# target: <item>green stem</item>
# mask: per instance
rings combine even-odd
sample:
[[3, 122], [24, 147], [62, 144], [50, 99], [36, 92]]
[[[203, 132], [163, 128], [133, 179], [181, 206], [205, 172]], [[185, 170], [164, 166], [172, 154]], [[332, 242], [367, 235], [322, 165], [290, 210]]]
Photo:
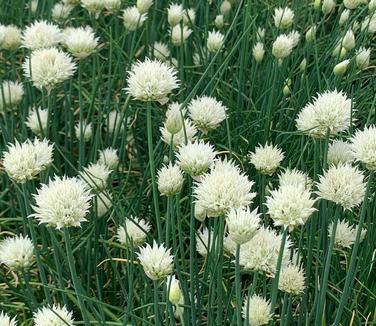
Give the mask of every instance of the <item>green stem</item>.
[[159, 244], [161, 241], [162, 231], [161, 227], [161, 223], [158, 203], [157, 180], [156, 182], [155, 168], [153, 148], [152, 127], [152, 106], [150, 102], [147, 102], [147, 133], [148, 147], [148, 151], [150, 166], [150, 171], [152, 182], [152, 188], [153, 198], [154, 210], [156, 221], [157, 226], [158, 238]]
[[159, 312], [159, 308], [158, 303], [159, 303], [158, 298], [158, 281], [153, 281], [154, 289], [154, 305], [155, 321], [155, 325], [157, 326], [161, 325], [160, 320]]
[[242, 308], [241, 299], [241, 288], [240, 269], [239, 259], [240, 257], [240, 245], [238, 244], [236, 245], [235, 270], [235, 280], [236, 300], [236, 309], [237, 325], [241, 325], [241, 306]]
[[343, 292], [341, 296], [340, 301], [335, 320], [333, 326], [338, 326], [346, 303], [351, 289], [351, 284], [354, 278], [356, 270], [356, 264], [358, 248], [360, 243], [362, 229], [365, 218], [368, 201], [367, 198], [370, 191], [371, 186], [373, 179], [374, 174], [371, 171], [368, 181], [363, 204], [361, 209], [360, 218], [357, 229], [356, 238], [353, 248], [350, 260], [348, 273], [347, 273], [344, 287]]

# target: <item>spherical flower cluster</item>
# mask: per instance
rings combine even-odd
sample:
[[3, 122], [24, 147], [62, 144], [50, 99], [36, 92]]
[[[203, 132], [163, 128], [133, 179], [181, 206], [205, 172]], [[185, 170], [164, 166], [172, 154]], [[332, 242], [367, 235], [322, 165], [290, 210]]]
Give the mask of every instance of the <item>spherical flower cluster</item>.
[[311, 192], [307, 189], [298, 186], [290, 185], [286, 185], [270, 192], [270, 196], [267, 197], [266, 201], [266, 205], [268, 208], [268, 213], [273, 220], [275, 225], [287, 227], [292, 231], [297, 226], [305, 224], [305, 223], [311, 215], [316, 209], [313, 207], [315, 200], [311, 199]]
[[257, 295], [253, 295], [250, 297], [245, 297], [242, 309], [242, 315], [246, 322], [250, 326], [260, 326], [268, 324], [272, 317], [271, 310], [271, 306], [270, 302], [266, 300], [262, 297]]
[[162, 62], [155, 60], [154, 61], [147, 58], [144, 62], [139, 61], [133, 65], [132, 70], [128, 73], [128, 77], [127, 81], [128, 85], [126, 89], [131, 96], [138, 100], [147, 102], [150, 101], [157, 101], [161, 103], [167, 103], [169, 94], [174, 90], [178, 88], [179, 84], [178, 80], [176, 76], [177, 73], [175, 69]]
[[6, 265], [10, 269], [14, 271], [25, 269], [29, 268], [34, 262], [33, 257], [33, 244], [28, 236], [17, 235], [13, 237], [8, 237], [0, 242], [0, 263]]
[[334, 66], [333, 71], [334, 75], [337, 76], [341, 76], [345, 74], [347, 70], [348, 66], [350, 62], [350, 60], [348, 59], [346, 60], [344, 60]]
[[92, 124], [84, 120], [85, 121], [79, 122], [75, 125], [75, 134], [77, 138], [81, 141], [88, 142], [92, 137]]
[[254, 183], [248, 179], [248, 177], [231, 161], [226, 159], [216, 161], [210, 172], [202, 176], [201, 182], [196, 182], [194, 190], [194, 195], [196, 199], [196, 204], [200, 205], [206, 212], [208, 217], [214, 217], [226, 215], [231, 209], [241, 208], [249, 205], [255, 196], [255, 193], [250, 192]]
[[98, 17], [100, 13], [104, 8], [104, 2], [106, 1], [100, 0], [80, 0], [81, 2], [81, 6], [85, 8], [89, 13], [95, 15], [93, 16]]
[[16, 107], [22, 100], [24, 93], [23, 85], [20, 83], [6, 80], [1, 83], [0, 88], [0, 112], [5, 111], [5, 109], [12, 109]]
[[119, 158], [117, 152], [117, 150], [110, 147], [99, 151], [99, 156], [98, 163], [102, 165], [107, 166], [108, 169], [112, 170], [116, 169], [119, 163]]
[[195, 24], [196, 16], [196, 12], [194, 8], [190, 8], [184, 11], [183, 20], [183, 24], [186, 25], [193, 25]]
[[251, 240], [256, 233], [259, 228], [260, 220], [260, 214], [257, 213], [257, 208], [251, 212], [248, 207], [246, 208], [234, 209], [230, 210], [226, 217], [226, 221], [228, 229], [228, 234], [229, 238], [233, 240], [236, 244], [241, 245]]
[[181, 25], [175, 25], [171, 30], [171, 38], [172, 42], [175, 46], [179, 46], [185, 43], [187, 39], [188, 39], [192, 32], [193, 31], [186, 26], [181, 27]]
[[68, 311], [66, 306], [54, 305], [50, 307], [47, 306], [40, 309], [33, 314], [33, 321], [35, 326], [73, 326], [74, 321], [72, 312]]
[[345, 7], [346, 8], [351, 9], [355, 9], [362, 4], [367, 3], [368, 3], [368, 1], [362, 0], [344, 0], [343, 3]]
[[368, 33], [372, 34], [376, 32], [376, 13], [371, 14], [373, 15], [368, 15], [363, 21], [361, 25], [361, 29], [362, 31], [366, 30]]
[[296, 120], [298, 130], [306, 133], [311, 136], [321, 138], [326, 137], [327, 133], [331, 136], [333, 136], [348, 129], [351, 123], [352, 107], [351, 99], [347, 98], [346, 94], [340, 91], [335, 90], [333, 91], [325, 91], [324, 93], [318, 94], [312, 103], [308, 103], [299, 114]]
[[272, 175], [276, 171], [284, 157], [283, 152], [276, 146], [266, 144], [265, 146], [261, 146], [256, 147], [255, 152], [250, 153], [250, 161], [261, 174]]
[[146, 13], [153, 4], [153, 0], [137, 0], [137, 1], [136, 5], [138, 10], [140, 14], [142, 14]]
[[351, 147], [349, 143], [341, 140], [335, 140], [330, 144], [328, 148], [327, 161], [330, 164], [337, 165], [341, 163], [348, 163], [354, 160], [353, 156], [351, 152]]
[[334, 9], [336, 5], [336, 4], [335, 0], [323, 0], [321, 9], [322, 9], [323, 14], [326, 15], [330, 14]]
[[20, 46], [22, 42], [21, 35], [21, 30], [17, 27], [13, 25], [1, 25], [0, 23], [0, 49], [10, 50], [11, 51], [15, 50]]
[[359, 69], [365, 69], [369, 66], [370, 62], [370, 60], [371, 50], [368, 48], [360, 47], [356, 52], [356, 59], [355, 57], [356, 64]]
[[339, 25], [342, 26], [344, 25], [349, 18], [350, 14], [350, 10], [348, 9], [344, 9], [341, 14], [339, 20]]
[[277, 59], [283, 59], [289, 56], [291, 53], [294, 47], [294, 40], [289, 36], [284, 34], [280, 34], [273, 43], [272, 48], [272, 52], [273, 56]]
[[183, 19], [184, 11], [183, 6], [180, 4], [171, 3], [168, 9], [167, 8], [168, 17], [168, 21], [169, 25], [173, 27], [179, 24], [182, 19]]
[[116, 236], [118, 240], [122, 245], [127, 246], [134, 245], [132, 246], [137, 247], [143, 245], [146, 240], [147, 234], [151, 229], [151, 225], [144, 220], [136, 217], [131, 216], [130, 218], [126, 218], [124, 224], [120, 226], [117, 230], [117, 234]]
[[70, 53], [75, 57], [79, 59], [82, 59], [87, 57], [94, 52], [98, 45], [98, 38], [96, 38], [93, 31], [91, 27], [88, 26], [75, 28], [70, 27], [65, 29], [63, 35], [63, 44]]
[[357, 130], [354, 135], [351, 139], [351, 148], [352, 154], [356, 160], [363, 163], [368, 169], [372, 171], [376, 171], [376, 125], [372, 125], [367, 127], [363, 130]]
[[68, 3], [67, 3], [61, 2], [63, 3], [57, 3], [53, 6], [51, 15], [53, 20], [57, 22], [66, 20], [69, 16], [74, 7], [74, 6]]
[[197, 133], [197, 129], [196, 128], [189, 119], [184, 119], [184, 128], [182, 125], [182, 127], [177, 133], [173, 134], [169, 132], [166, 125], [165, 126], [160, 128], [161, 133], [162, 135], [162, 139], [166, 144], [171, 145], [171, 141], [174, 148], [175, 148], [186, 143], [186, 141], [191, 143], [194, 139]]
[[27, 48], [31, 50], [35, 50], [44, 48], [48, 48], [56, 46], [62, 41], [62, 33], [59, 27], [46, 21], [40, 20], [42, 21], [37, 21], [29, 26], [25, 29], [22, 35], [22, 45]]
[[155, 42], [153, 48], [153, 54], [155, 58], [161, 61], [165, 61], [169, 58], [170, 54], [170, 51], [165, 43], [159, 42]]
[[252, 50], [252, 54], [256, 62], [261, 62], [263, 59], [265, 54], [265, 50], [264, 45], [262, 42], [257, 42], [253, 48]]
[[279, 177], [279, 183], [280, 187], [289, 186], [300, 187], [303, 189], [310, 189], [312, 186], [312, 179], [305, 173], [296, 169], [287, 169], [287, 170], [280, 174]]
[[214, 53], [219, 51], [223, 45], [224, 41], [224, 35], [217, 31], [210, 31], [208, 34], [207, 43], [207, 47], [209, 51]]
[[76, 64], [73, 62], [71, 57], [57, 48], [50, 48], [46, 49], [34, 50], [29, 57], [28, 56], [23, 64], [24, 75], [33, 82], [34, 86], [40, 89], [46, 88], [48, 92], [58, 84], [66, 80], [72, 76], [76, 69]]
[[349, 29], [344, 36], [341, 43], [344, 48], [349, 51], [353, 49], [355, 46], [355, 37], [354, 32], [350, 29]]
[[40, 223], [45, 223], [60, 230], [62, 227], [79, 226], [81, 222], [86, 221], [85, 217], [89, 211], [91, 205], [90, 203], [92, 196], [84, 182], [77, 178], [59, 177], [55, 176], [54, 180], [49, 180], [49, 184], [42, 184], [42, 186], [34, 196], [35, 202], [33, 208], [35, 212], [32, 216], [39, 220]]
[[154, 241], [152, 247], [148, 244], [144, 247], [141, 248], [139, 253], [137, 253], [138, 257], [146, 275], [153, 280], [158, 280], [166, 278], [172, 272], [173, 268], [173, 256], [169, 253], [171, 253], [171, 249], [166, 249], [163, 244], [159, 245]]
[[366, 187], [363, 174], [355, 167], [348, 164], [343, 164], [341, 163], [336, 166], [332, 165], [323, 175], [319, 177], [319, 183], [317, 184], [318, 194], [321, 198], [332, 201], [346, 209], [351, 209], [361, 204], [364, 198]]
[[203, 96], [192, 100], [188, 106], [188, 113], [190, 118], [198, 129], [204, 133], [217, 128], [222, 121], [226, 119], [226, 112], [227, 108], [219, 101], [212, 97], [207, 96]]
[[[349, 224], [347, 221], [343, 220], [344, 221], [338, 221], [338, 223], [336, 229], [334, 244], [335, 249], [341, 249], [350, 248], [354, 244], [356, 240], [356, 236], [358, 227], [355, 227]], [[333, 222], [331, 222], [328, 228], [328, 232], [330, 239], [333, 235]], [[364, 239], [366, 234], [366, 230], [362, 230], [361, 233], [360, 238], [360, 242]]]
[[[273, 229], [261, 227], [252, 239], [244, 244], [240, 248], [240, 265], [252, 270], [273, 274], [275, 273], [282, 239], [282, 235], [278, 235]], [[287, 237], [282, 257], [282, 266], [288, 266], [290, 254], [288, 249], [292, 246], [291, 241]]]
[[179, 147], [176, 156], [179, 162], [177, 163], [182, 170], [193, 177], [199, 176], [208, 171], [209, 167], [213, 164], [216, 154], [216, 153], [212, 145], [209, 144], [202, 141], [198, 141], [194, 142], [190, 142], [186, 144]]
[[175, 195], [181, 191], [184, 182], [184, 178], [182, 173], [178, 165], [173, 165], [170, 162], [169, 165], [164, 165], [158, 172], [158, 188], [161, 194], [165, 196], [171, 196]]
[[288, 293], [295, 296], [301, 295], [305, 289], [305, 280], [304, 271], [298, 266], [293, 265], [289, 265], [282, 269], [280, 273], [278, 287], [282, 291]]
[[110, 177], [111, 170], [105, 165], [98, 163], [94, 164], [92, 163], [87, 167], [85, 167], [83, 171], [80, 173], [80, 177], [89, 187], [93, 189], [100, 190], [100, 191], [106, 188], [107, 186], [109, 175]]
[[221, 4], [220, 9], [220, 13], [225, 16], [229, 14], [231, 10], [231, 2], [227, 0], [224, 0]]
[[36, 135], [41, 136], [46, 133], [48, 122], [48, 110], [46, 109], [36, 108], [32, 108], [29, 113], [29, 114], [25, 123], [28, 128]]
[[147, 18], [147, 14], [141, 14], [138, 10], [136, 6], [126, 8], [123, 12], [123, 23], [126, 29], [130, 31], [135, 31], [142, 26], [144, 22]]
[[0, 325], [5, 326], [17, 326], [17, 322], [15, 317], [12, 319], [6, 314], [3, 312], [1, 312], [0, 315]]
[[285, 29], [289, 28], [292, 25], [294, 17], [294, 12], [289, 8], [288, 7], [282, 8], [279, 7], [274, 10], [274, 15], [273, 17], [275, 26], [278, 28]]
[[52, 156], [53, 154], [53, 145], [49, 145], [46, 139], [42, 140], [34, 139], [34, 141], [28, 140], [21, 144], [17, 142], [9, 145], [7, 150], [3, 155], [2, 164], [8, 176], [16, 182], [21, 183], [34, 179], [38, 174], [49, 166], [50, 166], [53, 160]]
[[103, 0], [105, 9], [109, 12], [112, 13], [114, 13], [120, 10], [121, 6], [121, 0]]
[[224, 24], [224, 17], [221, 13], [220, 15], [217, 15], [215, 19], [214, 23], [216, 27], [216, 28], [221, 29], [223, 28]]

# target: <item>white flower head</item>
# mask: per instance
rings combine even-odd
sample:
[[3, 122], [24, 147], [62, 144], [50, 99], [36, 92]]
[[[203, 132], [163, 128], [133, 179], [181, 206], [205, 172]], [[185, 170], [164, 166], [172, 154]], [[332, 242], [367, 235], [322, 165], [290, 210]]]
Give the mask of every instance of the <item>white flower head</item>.
[[274, 15], [273, 17], [275, 26], [278, 28], [285, 29], [289, 28], [292, 25], [294, 17], [294, 12], [288, 7], [283, 8], [279, 7], [274, 10]]
[[350, 10], [348, 9], [344, 9], [341, 14], [339, 20], [339, 25], [342, 26], [344, 25], [349, 18], [350, 14]]
[[171, 196], [175, 195], [181, 191], [184, 182], [184, 178], [182, 173], [178, 165], [173, 165], [170, 161], [169, 165], [164, 165], [158, 172], [158, 188], [161, 194], [165, 196]]
[[180, 107], [182, 106], [179, 103], [175, 102], [170, 104], [167, 111], [166, 112], [166, 118], [164, 123], [164, 127], [170, 134], [174, 135], [178, 133], [183, 127], [183, 121], [182, 115], [184, 115], [184, 111], [182, 112]]
[[312, 42], [316, 37], [317, 26], [315, 25], [314, 25], [310, 27], [307, 31], [305, 35], [306, 41], [308, 42]]
[[311, 189], [312, 185], [312, 180], [308, 175], [307, 173], [300, 171], [296, 169], [288, 169], [279, 175], [279, 183], [280, 187], [289, 186], [300, 187], [303, 189]]
[[251, 240], [256, 233], [260, 226], [260, 219], [257, 208], [251, 212], [248, 207], [246, 208], [234, 209], [230, 210], [226, 217], [226, 221], [228, 228], [228, 232], [229, 236], [236, 244], [241, 245]]
[[187, 142], [190, 142], [194, 140], [197, 133], [197, 129], [196, 128], [189, 119], [184, 119], [184, 125], [177, 133], [173, 134], [167, 130], [166, 126], [165, 126], [161, 128], [160, 129], [162, 135], [162, 139], [166, 144], [171, 145], [171, 140], [172, 142], [172, 146], [175, 148], [179, 146], [180, 145], [185, 144], [187, 139]]
[[15, 316], [12, 320], [6, 313], [2, 312], [0, 312], [0, 325], [5, 326], [17, 326], [17, 323], [16, 318]]
[[290, 294], [295, 296], [299, 296], [304, 292], [305, 288], [305, 278], [303, 269], [298, 266], [290, 264], [281, 270], [279, 278], [278, 288], [282, 291]]
[[7, 25], [5, 26], [0, 24], [0, 49], [10, 50], [11, 51], [15, 50], [20, 47], [20, 46], [22, 42], [21, 34], [21, 30], [17, 27], [13, 25]]
[[207, 257], [214, 245], [214, 234], [213, 230], [209, 231], [205, 226], [202, 230], [196, 233], [196, 249], [199, 254], [203, 257]]
[[109, 12], [112, 13], [114, 13], [120, 10], [121, 6], [121, 0], [103, 0], [105, 9]]
[[85, 217], [89, 211], [91, 205], [90, 202], [92, 197], [85, 183], [76, 177], [70, 178], [65, 176], [61, 178], [56, 176], [53, 180], [50, 180], [48, 184], [43, 184], [34, 197], [35, 201], [33, 208], [35, 212], [32, 216], [39, 220], [40, 223], [45, 223], [58, 229], [65, 227], [76, 226], [80, 226], [81, 222], [86, 221]]
[[111, 209], [113, 200], [111, 193], [110, 193], [106, 191], [102, 191], [95, 196], [95, 202], [96, 208], [95, 206], [95, 211], [98, 217], [102, 217], [103, 216]]
[[257, 42], [254, 46], [252, 50], [252, 54], [256, 62], [261, 62], [263, 60], [265, 52], [264, 44], [261, 42]]
[[0, 263], [5, 265], [13, 271], [15, 271], [29, 268], [33, 264], [34, 260], [33, 255], [33, 244], [29, 237], [21, 235], [18, 235], [13, 237], [8, 237], [1, 241], [0, 242]]
[[[351, 248], [351, 246], [355, 243], [356, 239], [357, 229], [359, 227], [355, 227], [349, 224], [347, 221], [343, 220], [344, 221], [338, 221], [338, 223], [336, 229], [334, 244], [335, 249], [340, 249]], [[328, 233], [330, 238], [332, 237], [333, 233], [333, 222], [329, 224], [328, 229]], [[362, 230], [361, 233], [360, 240], [361, 242], [364, 238], [366, 234], [366, 230]]]
[[372, 125], [367, 127], [363, 130], [357, 130], [352, 138], [350, 139], [351, 143], [351, 150], [353, 155], [356, 160], [365, 164], [366, 168], [372, 171], [376, 171], [376, 125]]
[[229, 14], [231, 10], [232, 7], [230, 1], [226, 0], [224, 0], [221, 4], [220, 9], [220, 13], [225, 16]]
[[46, 306], [40, 309], [33, 314], [33, 321], [35, 326], [73, 326], [74, 321], [72, 312], [68, 311], [66, 306], [54, 305], [50, 307]]
[[336, 4], [335, 0], [323, 0], [321, 9], [325, 16], [326, 15], [330, 14], [335, 8]]
[[139, 253], [137, 253], [138, 257], [146, 275], [153, 280], [158, 280], [166, 278], [170, 274], [172, 273], [173, 267], [173, 258], [174, 258], [171, 254], [171, 249], [167, 249], [163, 244], [159, 245], [154, 241], [152, 247], [148, 244], [144, 247], [141, 248]]
[[346, 94], [341, 91], [333, 90], [335, 91], [325, 91], [324, 93], [318, 94], [316, 98], [314, 98], [313, 102], [306, 105], [298, 115], [296, 122], [298, 130], [302, 131], [313, 137], [325, 138], [329, 130], [329, 136], [334, 136], [348, 129], [351, 123], [352, 109], [351, 99], [348, 98]]
[[337, 76], [341, 76], [345, 74], [347, 70], [348, 66], [350, 62], [350, 60], [348, 59], [346, 60], [344, 60], [334, 66], [333, 71], [334, 75]]
[[52, 164], [53, 158], [53, 145], [50, 145], [46, 139], [42, 140], [35, 138], [34, 141], [28, 140], [20, 144], [17, 140], [14, 144], [10, 144], [4, 153], [2, 162], [4, 169], [10, 178], [19, 183], [24, 183], [35, 178], [41, 172], [46, 169]]
[[194, 177], [199, 176], [207, 172], [210, 167], [214, 162], [215, 157], [216, 153], [212, 145], [209, 144], [202, 141], [197, 141], [193, 142], [189, 142], [186, 144], [180, 146], [176, 155], [178, 162], [179, 167], [186, 173]]
[[111, 171], [107, 166], [99, 163], [94, 163], [96, 164], [91, 163], [87, 168], [86, 166], [82, 172], [80, 172], [80, 177], [90, 188], [98, 190], [103, 190], [107, 187], [108, 179], [110, 175]]
[[361, 5], [361, 4], [365, 4], [368, 3], [368, 0], [344, 0], [343, 3], [345, 7], [345, 8], [350, 9], [355, 9]]
[[270, 302], [266, 300], [262, 297], [257, 295], [253, 295], [250, 297], [245, 297], [242, 309], [242, 315], [246, 322], [250, 326], [260, 326], [268, 324], [272, 317], [271, 310], [271, 306]]
[[224, 24], [224, 17], [221, 13], [220, 15], [217, 15], [214, 22], [216, 28], [221, 29], [223, 28]]
[[355, 58], [356, 64], [359, 69], [364, 69], [368, 67], [370, 63], [370, 59], [371, 51], [369, 48], [360, 47], [356, 52], [356, 56]]
[[46, 109], [36, 108], [32, 108], [29, 112], [29, 114], [25, 123], [28, 128], [36, 135], [41, 136], [45, 133], [47, 129], [48, 119], [48, 110]]
[[123, 17], [122, 15], [124, 25], [127, 30], [131, 31], [135, 31], [142, 26], [144, 22], [147, 18], [147, 14], [141, 14], [138, 10], [136, 6], [126, 8], [123, 12]]
[[70, 27], [65, 29], [63, 33], [63, 43], [67, 50], [75, 57], [79, 59], [82, 59], [87, 57], [95, 51], [98, 45], [98, 38], [96, 38], [93, 31], [91, 27], [88, 26], [75, 28]]
[[52, 11], [51, 15], [53, 20], [57, 22], [58, 22], [66, 20], [69, 16], [74, 7], [74, 6], [68, 3], [60, 2], [61, 3], [57, 3], [52, 7]]
[[263, 42], [265, 38], [266, 31], [265, 28], [261, 27], [258, 27], [257, 31], [256, 32], [256, 38], [257, 42]]
[[137, 4], [136, 5], [138, 10], [140, 14], [143, 14], [147, 12], [153, 4], [153, 0], [137, 0]]
[[130, 218], [126, 218], [124, 223], [117, 229], [117, 233], [116, 237], [121, 244], [125, 246], [129, 246], [133, 245], [134, 247], [138, 247], [144, 244], [145, 240], [146, 242], [147, 234], [151, 229], [151, 225], [144, 220], [136, 217], [130, 216]]
[[181, 300], [182, 296], [182, 293], [179, 282], [176, 278], [175, 275], [169, 275], [166, 282], [168, 291], [168, 297], [170, 302], [175, 305], [178, 305]]
[[364, 180], [364, 176], [357, 168], [350, 165], [341, 163], [336, 166], [333, 165], [319, 177], [319, 181], [317, 185], [318, 191], [318, 195], [322, 198], [336, 203], [346, 209], [352, 210], [351, 209], [361, 204], [364, 198], [366, 186]]
[[196, 16], [196, 12], [194, 8], [190, 8], [184, 11], [183, 20], [183, 24], [186, 25], [193, 25], [195, 24]]
[[41, 49], [33, 51], [29, 58], [28, 56], [23, 64], [24, 75], [31, 80], [34, 86], [40, 89], [46, 88], [48, 92], [58, 84], [66, 80], [72, 76], [76, 70], [76, 66], [71, 57], [62, 51], [56, 48], [50, 48], [46, 49]]
[[273, 220], [275, 225], [287, 227], [291, 230], [300, 225], [304, 224], [316, 209], [313, 207], [315, 200], [311, 198], [311, 194], [310, 190], [292, 185], [287, 185], [280, 187], [276, 190], [271, 191], [270, 196], [267, 197], [266, 201], [266, 205], [268, 208], [268, 213]]
[[128, 83], [127, 91], [132, 97], [138, 100], [146, 102], [151, 101], [157, 101], [161, 103], [166, 103], [171, 92], [179, 87], [179, 82], [176, 76], [177, 72], [175, 69], [165, 63], [159, 61], [146, 58], [143, 62], [139, 61], [133, 65], [131, 70], [128, 74], [127, 85]]
[[203, 96], [192, 100], [191, 101], [188, 106], [188, 114], [190, 118], [198, 129], [204, 133], [207, 133], [208, 131], [216, 129], [222, 121], [226, 119], [226, 114], [227, 108], [219, 101], [212, 97], [207, 96]]
[[161, 61], [166, 61], [170, 56], [170, 51], [165, 43], [159, 42], [155, 42], [153, 48], [153, 54], [155, 58]]
[[179, 4], [172, 3], [167, 10], [168, 16], [168, 21], [169, 25], [173, 27], [179, 24], [182, 19], [183, 19], [184, 13], [183, 5]]
[[194, 190], [194, 195], [196, 199], [196, 204], [199, 204], [206, 212], [208, 217], [215, 217], [227, 214], [230, 210], [244, 207], [249, 205], [252, 201], [256, 194], [251, 192], [251, 189], [254, 183], [232, 162], [226, 159], [216, 161], [210, 172], [203, 175], [200, 182], [196, 182]]
[[341, 163], [349, 163], [353, 161], [354, 160], [353, 156], [351, 152], [351, 147], [349, 143], [341, 140], [336, 140], [329, 144], [327, 158], [327, 162], [330, 164], [337, 165]]
[[103, 0], [80, 0], [81, 2], [81, 6], [85, 8], [88, 12], [96, 17], [99, 17], [100, 12], [103, 10], [105, 5], [105, 1]]
[[99, 151], [99, 156], [98, 163], [108, 167], [108, 169], [113, 170], [117, 168], [119, 163], [119, 158], [117, 152], [117, 150], [110, 147]]
[[[269, 228], [261, 227], [251, 240], [240, 246], [240, 265], [252, 270], [273, 274], [275, 273], [282, 239], [282, 235], [277, 233]], [[282, 254], [282, 265], [283, 267], [288, 265], [290, 256], [289, 249], [292, 244], [288, 237], [286, 240], [285, 248]]]
[[272, 53], [275, 58], [278, 59], [283, 59], [289, 56], [291, 53], [294, 47], [294, 40], [290, 37], [288, 35], [282, 34], [280, 34], [273, 43], [272, 49]]
[[372, 34], [376, 32], [376, 13], [371, 14], [373, 15], [368, 15], [363, 21], [361, 25], [361, 29], [362, 31], [365, 30], [369, 33]]
[[123, 118], [121, 114], [114, 110], [109, 113], [107, 117], [107, 131], [112, 135], [116, 133], [121, 133], [124, 131], [124, 127]]
[[34, 23], [30, 25], [23, 31], [22, 38], [22, 45], [27, 48], [31, 50], [35, 50], [43, 48], [48, 48], [56, 46], [62, 41], [62, 33], [59, 27], [46, 21], [42, 20]]
[[263, 146], [261, 145], [255, 148], [255, 152], [249, 153], [250, 161], [260, 173], [268, 175], [272, 175], [277, 169], [282, 161], [284, 157], [283, 151], [276, 146], [267, 144]]
[[24, 95], [24, 91], [23, 86], [22, 84], [16, 81], [15, 82], [6, 80], [1, 83], [0, 85], [0, 112], [5, 111], [5, 109], [15, 109], [17, 106], [22, 100]]
[[89, 142], [92, 137], [92, 124], [87, 122], [85, 119], [82, 123], [80, 121], [76, 123], [75, 128], [75, 134], [77, 138], [77, 139], [81, 140], [81, 139], [85, 142]]
[[351, 30], [353, 29], [349, 29], [344, 36], [341, 43], [344, 48], [349, 51], [353, 49], [355, 46], [355, 36], [353, 31]]
[[174, 46], [179, 46], [185, 43], [191, 34], [192, 32], [192, 30], [188, 28], [188, 27], [184, 25], [183, 27], [180, 25], [175, 25], [171, 30], [171, 40]]
[[209, 51], [214, 53], [219, 51], [223, 45], [224, 43], [224, 35], [221, 33], [217, 31], [209, 31], [208, 34], [207, 43], [207, 47]]

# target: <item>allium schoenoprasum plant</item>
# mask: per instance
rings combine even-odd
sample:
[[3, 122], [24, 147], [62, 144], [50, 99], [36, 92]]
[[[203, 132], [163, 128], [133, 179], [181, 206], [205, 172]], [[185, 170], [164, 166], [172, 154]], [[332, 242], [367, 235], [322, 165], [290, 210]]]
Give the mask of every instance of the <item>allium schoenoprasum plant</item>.
[[29, 0], [0, 0], [0, 326], [129, 325], [216, 326], [220, 325], [343, 326], [376, 325], [376, 113], [375, 50], [376, 40], [376, 0]]

